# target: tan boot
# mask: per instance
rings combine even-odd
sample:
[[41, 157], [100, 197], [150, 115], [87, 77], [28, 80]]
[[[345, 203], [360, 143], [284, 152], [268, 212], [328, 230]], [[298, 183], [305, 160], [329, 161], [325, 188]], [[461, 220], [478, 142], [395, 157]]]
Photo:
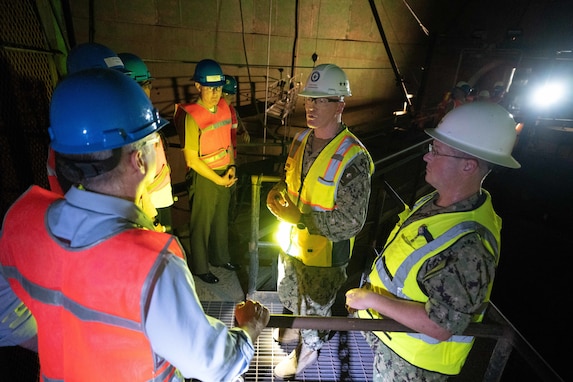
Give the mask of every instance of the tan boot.
[[273, 331], [273, 339], [280, 344], [289, 344], [294, 343], [299, 341], [300, 333], [300, 329], [288, 328], [274, 328]]
[[318, 351], [308, 349], [308, 348], [303, 345], [299, 345], [284, 359], [275, 367], [274, 374], [278, 377], [285, 379], [293, 378], [297, 374], [301, 372], [306, 368], [316, 362], [318, 357]]

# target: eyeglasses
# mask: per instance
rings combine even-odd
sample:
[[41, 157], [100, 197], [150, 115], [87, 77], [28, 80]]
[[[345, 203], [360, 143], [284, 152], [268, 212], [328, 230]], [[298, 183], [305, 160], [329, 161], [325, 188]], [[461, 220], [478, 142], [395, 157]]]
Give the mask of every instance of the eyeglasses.
[[462, 156], [458, 156], [454, 155], [444, 154], [438, 152], [434, 149], [433, 144], [430, 143], [428, 146], [428, 153], [435, 157], [441, 156], [442, 157], [447, 157], [461, 159], [473, 159], [468, 157]]
[[150, 139], [144, 141], [139, 148], [139, 149], [143, 149], [145, 147], [149, 145], [153, 145], [154, 146], [161, 141], [161, 137], [159, 134], [155, 133], [152, 135], [151, 135]]
[[338, 98], [335, 99], [331, 98], [326, 98], [324, 97], [320, 98], [306, 97], [305, 100], [305, 105], [311, 106], [310, 105], [314, 104], [318, 106], [323, 106], [331, 102], [338, 103], [342, 101]]

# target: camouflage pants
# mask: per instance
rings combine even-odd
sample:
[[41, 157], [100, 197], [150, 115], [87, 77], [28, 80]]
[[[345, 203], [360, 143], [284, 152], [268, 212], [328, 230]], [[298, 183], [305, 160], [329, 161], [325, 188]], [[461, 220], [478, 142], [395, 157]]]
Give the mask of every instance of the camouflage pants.
[[[320, 316], [324, 317], [331, 316], [331, 308], [335, 301], [337, 292], [347, 279], [346, 270], [346, 265], [337, 267], [312, 267], [306, 266], [299, 260], [280, 252], [278, 268], [278, 283], [277, 288], [279, 297], [283, 306], [291, 311], [296, 315], [307, 316]], [[301, 329], [301, 335], [304, 345], [313, 350], [319, 350], [327, 340], [330, 331], [310, 329]]]
[[367, 341], [374, 351], [373, 382], [405, 382], [409, 381], [424, 382], [440, 382], [447, 381], [448, 376], [441, 374], [418, 368], [406, 361], [396, 354], [381, 341], [376, 335], [371, 332], [362, 332]]

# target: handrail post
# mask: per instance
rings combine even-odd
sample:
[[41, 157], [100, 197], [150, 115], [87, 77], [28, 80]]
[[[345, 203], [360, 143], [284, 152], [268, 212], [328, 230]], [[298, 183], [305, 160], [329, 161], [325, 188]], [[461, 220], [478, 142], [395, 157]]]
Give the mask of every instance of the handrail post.
[[276, 176], [265, 176], [261, 173], [260, 175], [251, 175], [252, 194], [251, 195], [251, 234], [249, 244], [249, 256], [250, 260], [249, 275], [249, 282], [247, 296], [249, 298], [253, 296], [256, 292], [259, 269], [259, 255], [258, 251], [259, 245], [259, 232], [260, 208], [260, 195], [262, 182], [276, 182], [280, 181], [280, 177]]
[[249, 283], [247, 296], [251, 296], [256, 292], [259, 267], [258, 244], [259, 219], [260, 217], [260, 192], [263, 174], [257, 176], [255, 175], [251, 176], [252, 193], [251, 198], [251, 235], [249, 243], [249, 257], [250, 261], [249, 274]]

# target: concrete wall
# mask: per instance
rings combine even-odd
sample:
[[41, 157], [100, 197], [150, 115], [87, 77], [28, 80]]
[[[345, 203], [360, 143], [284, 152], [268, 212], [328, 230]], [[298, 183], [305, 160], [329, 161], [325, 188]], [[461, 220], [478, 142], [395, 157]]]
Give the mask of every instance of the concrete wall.
[[[118, 52], [133, 52], [144, 59], [155, 78], [153, 100], [163, 114], [171, 114], [174, 102], [188, 100], [194, 92], [190, 79], [196, 63], [204, 58], [212, 58], [220, 62], [225, 72], [238, 77], [243, 89], [243, 103], [250, 102], [249, 82], [257, 83], [257, 99], [264, 100], [266, 79], [272, 87], [274, 80], [291, 77], [298, 81], [305, 81], [313, 65], [312, 54], [316, 53], [318, 57], [316, 64], [333, 62], [345, 69], [350, 80], [353, 96], [347, 100], [349, 108], [358, 105], [377, 105], [371, 113], [365, 113], [361, 121], [358, 116], [354, 123], [385, 116], [402, 106], [402, 93], [396, 82], [392, 67], [368, 2], [364, 0], [301, 0], [297, 12], [295, 0], [154, 0], [94, 0], [93, 22], [90, 26], [90, 0], [76, 0], [70, 3], [77, 44], [92, 40], [106, 45]], [[426, 53], [424, 46], [426, 38], [401, 1], [378, 1], [377, 6], [394, 58], [404, 72], [414, 76], [419, 76], [415, 68]]]

